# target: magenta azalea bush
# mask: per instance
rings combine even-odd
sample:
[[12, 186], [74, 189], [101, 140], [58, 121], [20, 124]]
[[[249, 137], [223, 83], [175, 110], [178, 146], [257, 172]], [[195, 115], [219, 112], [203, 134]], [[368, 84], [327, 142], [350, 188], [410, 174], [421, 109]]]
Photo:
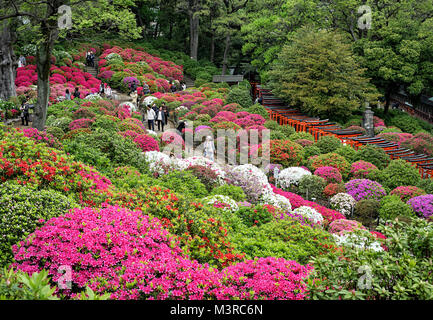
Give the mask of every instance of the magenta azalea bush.
[[140, 134], [135, 137], [133, 141], [134, 141], [139, 148], [144, 152], [151, 151], [160, 151], [159, 146], [157, 141], [152, 137], [144, 134]]
[[433, 215], [433, 196], [432, 194], [428, 194], [426, 195], [418, 196], [411, 199], [407, 201], [407, 204], [411, 206], [414, 212], [419, 216], [428, 219]]
[[342, 176], [338, 169], [328, 166], [323, 166], [325, 167], [321, 167], [317, 168], [314, 172], [314, 175], [324, 178], [326, 180], [327, 184], [332, 183], [340, 183], [342, 180]]
[[71, 288], [57, 289], [57, 293], [61, 293], [69, 297], [73, 297], [87, 286], [99, 293], [110, 293], [112, 299], [294, 299], [303, 299], [307, 296], [305, 280], [312, 269], [309, 265], [303, 266], [293, 261], [271, 257], [245, 261], [220, 271], [211, 268], [206, 264], [202, 265], [183, 254], [177, 243], [162, 226], [158, 219], [145, 216], [139, 211], [132, 211], [122, 208], [110, 206], [102, 209], [89, 208], [75, 209], [60, 217], [53, 218], [26, 239], [13, 247], [15, 258], [14, 267], [30, 274], [46, 269], [54, 282], [61, 280], [60, 267], [69, 266], [71, 270]]
[[56, 148], [58, 149], [62, 149], [62, 145], [55, 137], [50, 134], [48, 134], [44, 131], [41, 132], [34, 128], [27, 128], [23, 129], [24, 136], [28, 137], [34, 140], [38, 143], [44, 143], [50, 147]]
[[368, 199], [379, 200], [386, 195], [385, 189], [378, 182], [367, 179], [355, 179], [350, 181], [345, 184], [346, 192], [352, 196], [356, 201], [364, 200]]

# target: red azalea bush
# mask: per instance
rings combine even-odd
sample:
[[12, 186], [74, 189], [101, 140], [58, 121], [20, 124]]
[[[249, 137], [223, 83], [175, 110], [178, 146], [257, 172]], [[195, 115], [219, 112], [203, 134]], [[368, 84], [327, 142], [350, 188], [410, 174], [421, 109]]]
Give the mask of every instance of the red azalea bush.
[[18, 129], [11, 132], [2, 132], [2, 139], [0, 142], [0, 179], [4, 182], [9, 180], [13, 180], [22, 185], [31, 184], [36, 185], [40, 188], [50, 188], [72, 196], [81, 203], [85, 203], [93, 205], [99, 204], [106, 200], [111, 194], [111, 182], [92, 168], [81, 163], [73, 161], [61, 151], [47, 147], [44, 143], [37, 143], [33, 140], [24, 136]]
[[[294, 167], [299, 166], [303, 159], [303, 148], [298, 144], [292, 141], [288, 140], [270, 140], [269, 145], [265, 145], [265, 148], [270, 146], [270, 162], [276, 164], [280, 164], [284, 167]], [[267, 149], [263, 150], [263, 145], [259, 145], [258, 151], [259, 157], [265, 151], [266, 153]]]
[[314, 172], [314, 175], [324, 178], [326, 180], [327, 184], [334, 183], [339, 183], [342, 181], [342, 177], [340, 172], [336, 168], [328, 166], [324, 166], [326, 167], [321, 167], [317, 168]]
[[344, 193], [346, 190], [344, 184], [334, 183], [330, 183], [325, 187], [323, 192], [325, 196], [329, 198], [339, 193]]
[[415, 186], [399, 186], [391, 191], [389, 195], [396, 195], [400, 197], [402, 201], [406, 203], [409, 200], [413, 198], [419, 196], [424, 195], [427, 193], [425, 191]]

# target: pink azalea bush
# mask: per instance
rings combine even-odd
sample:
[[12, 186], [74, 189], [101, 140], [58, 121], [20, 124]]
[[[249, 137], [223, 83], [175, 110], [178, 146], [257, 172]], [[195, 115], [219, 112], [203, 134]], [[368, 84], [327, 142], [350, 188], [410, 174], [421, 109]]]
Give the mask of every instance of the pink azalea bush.
[[410, 199], [419, 196], [424, 195], [427, 193], [425, 191], [415, 186], [399, 186], [391, 191], [389, 195], [396, 195], [400, 197], [403, 202], [407, 202]]
[[324, 178], [326, 180], [327, 184], [332, 183], [340, 183], [342, 180], [342, 176], [338, 169], [328, 166], [323, 166], [325, 167], [321, 167], [317, 168], [314, 172], [314, 175]]
[[365, 229], [360, 222], [353, 220], [342, 219], [338, 219], [330, 223], [328, 231], [332, 234], [336, 234], [341, 235], [347, 232], [352, 232], [356, 230], [363, 229]]
[[91, 119], [81, 118], [83, 119], [79, 119], [72, 121], [69, 125], [69, 130], [74, 130], [84, 128], [89, 128], [90, 126], [94, 121], [95, 120]]
[[369, 174], [374, 171], [379, 169], [372, 163], [365, 161], [361, 160], [355, 162], [351, 165], [350, 174], [352, 177], [360, 179], [360, 178], [364, 178]]

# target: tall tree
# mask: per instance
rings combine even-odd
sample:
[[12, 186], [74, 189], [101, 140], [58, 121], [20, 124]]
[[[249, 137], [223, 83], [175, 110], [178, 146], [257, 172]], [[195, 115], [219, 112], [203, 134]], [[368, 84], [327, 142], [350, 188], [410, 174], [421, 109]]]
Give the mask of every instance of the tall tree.
[[189, 32], [190, 42], [190, 57], [195, 60], [199, 59], [198, 58], [199, 39], [200, 27], [200, 16], [209, 16], [209, 0], [183, 0], [178, 3], [178, 8], [183, 11], [187, 13], [189, 20], [189, 26], [190, 34]]
[[372, 102], [377, 101], [378, 95], [376, 89], [369, 83], [369, 79], [363, 76], [365, 69], [361, 68], [352, 53], [350, 46], [341, 34], [333, 31], [319, 30], [304, 27], [294, 34], [289, 43], [284, 46], [272, 68], [269, 72], [270, 86], [276, 94], [285, 99], [305, 112], [314, 115], [342, 119], [346, 118], [355, 110], [359, 108], [364, 101]]
[[13, 49], [12, 45], [14, 41], [15, 37], [13, 30], [11, 30], [10, 21], [4, 20], [0, 22], [0, 99], [4, 100], [8, 100], [12, 96], [16, 96], [15, 85], [15, 80], [16, 58]]
[[216, 32], [224, 36], [225, 43], [224, 48], [222, 70], [222, 75], [226, 74], [228, 62], [229, 52], [231, 43], [231, 39], [234, 33], [238, 32], [240, 30], [242, 23], [242, 14], [240, 14], [240, 11], [245, 8], [249, 0], [221, 0], [222, 4], [222, 13], [219, 18], [216, 19], [215, 23], [217, 26]]
[[[131, 25], [131, 20], [126, 20], [125, 10], [115, 13], [113, 10], [115, 7], [110, 0], [48, 0], [31, 2], [27, 0], [6, 0], [4, 4], [0, 9], [0, 21], [21, 18], [26, 18], [30, 23], [31, 28], [28, 30], [33, 34], [36, 41], [36, 68], [38, 77], [37, 82], [37, 102], [35, 106], [33, 122], [33, 127], [39, 130], [43, 130], [45, 126], [46, 116], [50, 92], [50, 87], [49, 82], [51, 63], [51, 56], [53, 47], [59, 36], [61, 25], [70, 25], [72, 16], [69, 11], [59, 10], [67, 6], [74, 10], [83, 12], [78, 16], [82, 19], [77, 19], [77, 24], [74, 28], [78, 30], [89, 25], [94, 25], [102, 17], [110, 19], [110, 27], [114, 25], [122, 26], [118, 28], [120, 35], [131, 33], [130, 27], [135, 25], [135, 19]], [[115, 3], [126, 6], [133, 5], [132, 0], [120, 0]], [[121, 22], [126, 21], [126, 25], [121, 23]]]

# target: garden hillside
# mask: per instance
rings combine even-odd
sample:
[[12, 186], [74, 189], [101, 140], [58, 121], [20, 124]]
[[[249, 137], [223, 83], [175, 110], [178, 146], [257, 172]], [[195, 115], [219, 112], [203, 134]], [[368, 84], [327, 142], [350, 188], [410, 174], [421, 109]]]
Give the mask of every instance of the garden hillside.
[[[0, 275], [0, 297], [6, 299], [282, 299], [296, 300], [317, 299], [433, 299], [432, 256], [433, 180], [421, 178], [417, 169], [403, 160], [393, 160], [380, 148], [366, 146], [356, 150], [330, 135], [316, 140], [312, 135], [269, 120], [268, 111], [261, 104], [253, 104], [250, 94], [251, 87], [247, 81], [231, 87], [226, 84], [198, 83], [196, 87], [171, 92], [166, 84], [184, 79], [184, 65], [164, 59], [141, 48], [107, 44], [91, 44], [67, 51], [51, 59], [50, 83], [52, 88], [44, 131], [2, 125], [0, 132], [0, 263], [4, 268]], [[152, 100], [158, 107], [165, 103], [169, 110], [171, 122], [192, 121], [192, 125], [181, 130], [151, 131], [143, 124], [142, 110], [134, 104], [103, 98], [96, 92], [101, 81], [126, 92], [134, 82], [137, 86], [149, 84]], [[199, 155], [190, 155], [184, 137], [189, 134], [204, 137], [210, 135], [219, 143], [218, 129], [234, 129], [237, 144], [233, 147], [224, 140], [225, 153], [238, 161], [227, 165]], [[393, 117], [386, 127], [384, 120], [376, 117], [375, 126], [382, 136], [420, 149], [417, 139], [424, 138], [426, 148], [432, 145], [430, 134], [417, 128], [409, 132]], [[4, 117], [11, 118], [18, 112], [17, 103], [35, 95], [32, 58], [27, 55], [28, 65], [18, 69], [17, 96], [8, 102]], [[92, 47], [99, 56], [97, 79], [83, 71], [83, 54]], [[258, 160], [265, 152], [269, 147], [270, 164], [263, 168], [250, 164], [236, 165], [245, 149], [251, 160]], [[71, 100], [63, 100], [65, 88], [81, 88], [81, 96]], [[270, 130], [270, 144], [252, 143], [252, 135], [261, 135]], [[371, 277], [367, 285], [359, 285], [360, 273], [367, 268]], [[71, 271], [71, 280], [65, 284], [60, 271], [66, 268]], [[181, 150], [183, 157], [171, 156], [167, 149]], [[358, 118], [347, 124], [359, 126]]]

